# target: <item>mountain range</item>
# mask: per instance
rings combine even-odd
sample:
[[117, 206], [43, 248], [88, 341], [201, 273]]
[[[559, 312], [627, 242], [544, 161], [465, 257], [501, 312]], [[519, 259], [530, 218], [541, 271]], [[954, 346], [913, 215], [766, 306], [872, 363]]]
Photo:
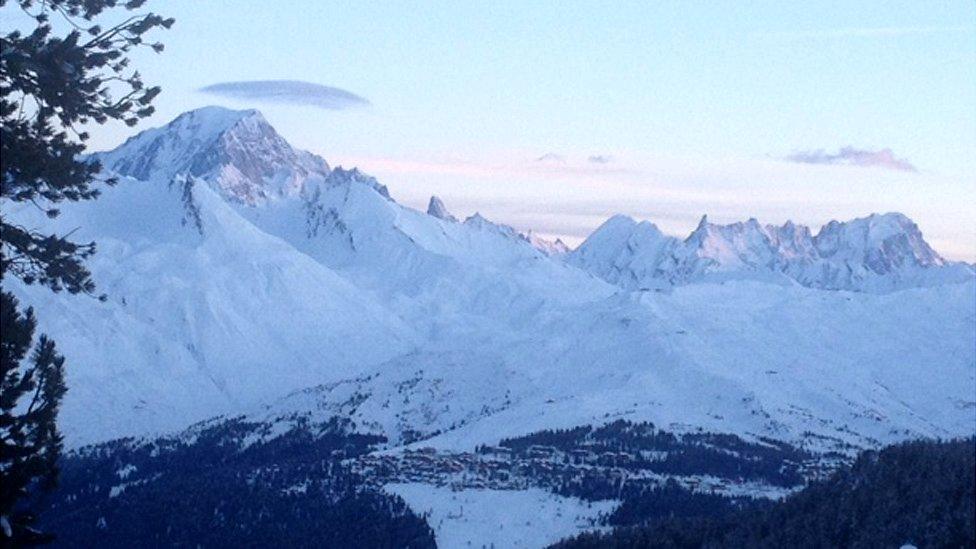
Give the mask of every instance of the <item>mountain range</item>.
[[901, 213], [875, 214], [845, 222], [831, 221], [814, 235], [808, 227], [788, 222], [781, 226], [761, 225], [756, 219], [725, 225], [712, 224], [704, 215], [697, 228], [684, 240], [665, 235], [649, 221], [637, 222], [625, 216], [615, 216], [598, 228], [569, 258], [570, 263], [622, 287], [635, 290], [656, 289], [696, 282], [747, 278], [782, 284], [796, 283], [811, 288], [879, 293], [903, 289], [966, 281], [974, 276], [972, 265], [946, 261], [928, 245], [917, 225]]
[[[926, 244], [917, 226], [901, 214], [873, 215], [847, 222], [831, 222], [814, 235], [803, 225], [765, 226], [754, 220], [725, 226], [703, 221], [684, 241], [661, 233], [653, 224], [615, 215], [570, 253], [476, 215], [458, 222], [436, 196], [425, 213], [398, 205], [384, 186], [356, 169], [331, 168], [322, 158], [292, 148], [257, 112], [210, 107], [182, 114], [167, 126], [142, 132], [114, 150], [93, 157], [124, 180], [98, 200], [68, 207], [56, 224], [100, 245], [91, 267], [107, 302], [20, 288], [72, 362], [63, 428], [71, 444], [177, 428], [218, 413], [240, 411], [305, 388], [379, 373], [386, 379], [368, 390], [383, 393], [414, 377], [426, 396], [399, 409], [378, 403], [373, 421], [395, 436], [401, 428], [469, 439], [498, 435], [493, 424], [520, 425], [504, 417], [530, 410], [538, 428], [609, 414], [794, 436], [827, 420], [867, 424], [852, 431], [875, 438], [906, 430], [936, 434], [970, 430], [973, 375], [973, 268], [946, 261]], [[732, 419], [757, 407], [771, 414], [766, 422]], [[34, 211], [12, 211], [30, 224]]]
[[976, 412], [976, 351], [974, 347], [976, 279], [972, 265], [945, 260], [926, 243], [919, 228], [904, 215], [892, 213], [827, 224], [816, 233], [801, 225], [713, 224], [705, 218], [685, 240], [666, 235], [650, 222], [613, 216], [574, 250], [475, 215], [459, 221], [436, 196], [425, 212], [403, 207], [377, 179], [291, 147], [258, 112], [209, 107], [182, 114], [167, 126], [142, 132], [112, 151], [91, 155], [121, 181], [94, 201], [71, 204], [52, 222], [28, 206], [4, 211], [26, 227], [53, 223], [56, 231], [99, 244], [89, 264], [104, 301], [13, 283], [11, 289], [39, 311], [40, 329], [54, 337], [69, 364], [60, 424], [70, 448], [130, 435], [146, 440], [216, 417], [239, 418], [258, 426], [246, 440], [266, 440], [308, 424], [342, 418], [355, 432], [381, 436], [388, 454], [423, 448], [455, 453], [538, 432], [623, 421], [650, 422], [673, 433], [722, 432], [750, 441], [774, 440], [822, 452], [842, 452], [918, 437], [971, 436]]

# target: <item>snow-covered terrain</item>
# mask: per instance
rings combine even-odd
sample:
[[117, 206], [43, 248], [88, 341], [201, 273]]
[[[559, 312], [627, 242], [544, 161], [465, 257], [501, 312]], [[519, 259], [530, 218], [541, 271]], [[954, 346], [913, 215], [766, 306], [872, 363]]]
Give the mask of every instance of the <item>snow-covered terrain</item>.
[[[256, 112], [209, 108], [182, 115], [169, 126], [142, 133], [97, 159], [124, 178], [96, 201], [68, 206], [54, 223], [59, 231], [100, 245], [90, 266], [107, 302], [17, 286], [12, 289], [38, 309], [42, 329], [52, 335], [68, 359], [68, 386], [61, 417], [68, 445], [176, 429], [217, 414], [248, 412], [253, 417], [344, 414], [365, 430], [386, 435], [393, 445], [412, 442], [456, 451], [539, 430], [626, 419], [682, 429], [869, 445], [916, 436], [972, 434], [976, 415], [974, 279], [971, 267], [942, 261], [908, 219], [892, 213], [828, 225], [815, 236], [798, 226], [765, 227], [754, 221], [722, 227], [705, 222], [684, 242], [661, 234], [652, 224], [615, 216], [565, 259], [561, 251], [478, 215], [457, 221], [439, 198], [424, 213], [401, 206], [378, 181], [354, 169], [331, 168], [320, 158], [291, 148]], [[27, 225], [49, 224], [33, 208], [3, 210]]]
[[[58, 221], [61, 228], [81, 227], [78, 237], [96, 239], [99, 250], [89, 264], [107, 301], [81, 295], [56, 295], [40, 287], [18, 288], [25, 301], [42, 312], [41, 329], [57, 336], [57, 344], [73, 365], [66, 370], [71, 394], [64, 401], [60, 421], [70, 444], [184, 426], [217, 413], [228, 412], [308, 385], [309, 380], [356, 374], [364, 365], [376, 364], [414, 348], [417, 339], [412, 329], [336, 273], [244, 220], [205, 183], [167, 185], [126, 180], [97, 200], [67, 209]], [[186, 196], [199, 216], [187, 222]]]
[[521, 548], [541, 548], [582, 531], [597, 529], [599, 516], [611, 512], [615, 506], [613, 501], [587, 502], [575, 498], [558, 496], [541, 489], [510, 491], [475, 489], [455, 491], [449, 488], [415, 484], [389, 484], [386, 488], [389, 492], [401, 496], [416, 513], [428, 513], [428, 522], [434, 530], [438, 547], [449, 549], [474, 547]]
[[537, 319], [538, 325], [522, 327], [519, 334], [484, 342], [471, 341], [469, 349], [432, 350], [449, 347], [448, 342], [432, 341], [428, 350], [394, 358], [358, 378], [299, 391], [250, 416], [252, 420], [272, 421], [277, 417], [308, 416], [322, 422], [333, 413], [352, 418], [360, 428], [399, 441], [454, 451], [548, 428], [566, 428], [615, 420], [650, 421], [674, 431], [697, 429], [768, 437], [797, 442], [809, 437], [864, 446], [919, 436], [954, 436], [972, 432], [976, 413], [972, 341], [972, 283], [883, 295], [839, 293], [740, 281], [684, 286], [669, 293], [619, 294]]

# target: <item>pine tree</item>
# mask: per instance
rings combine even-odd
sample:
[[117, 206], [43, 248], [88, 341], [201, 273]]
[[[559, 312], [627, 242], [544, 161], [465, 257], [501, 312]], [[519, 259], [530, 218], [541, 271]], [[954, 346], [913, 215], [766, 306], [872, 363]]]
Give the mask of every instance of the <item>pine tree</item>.
[[[58, 215], [57, 203], [95, 199], [98, 195], [98, 184], [114, 184], [114, 179], [100, 176], [100, 166], [81, 157], [88, 137], [82, 127], [118, 119], [131, 126], [154, 112], [151, 103], [161, 88], [145, 86], [138, 72], [129, 68], [128, 53], [135, 47], [149, 47], [159, 53], [163, 45], [144, 41], [144, 34], [158, 27], [169, 28], [174, 21], [152, 13], [135, 13], [145, 0], [17, 0], [13, 1], [33, 22], [33, 30], [4, 30], [0, 47], [0, 206], [15, 202], [31, 203], [52, 218]], [[0, 289], [2, 312], [2, 369], [0, 373], [0, 546], [46, 539], [28, 528], [30, 519], [28, 495], [34, 489], [53, 486], [62, 441], [56, 427], [57, 406], [65, 390], [63, 379], [64, 359], [56, 352], [54, 343], [42, 334], [33, 346], [36, 321], [31, 308], [22, 314], [13, 295]], [[40, 228], [22, 226], [0, 216], [0, 285], [9, 274], [27, 284], [41, 284], [53, 290], [94, 295], [95, 285], [83, 261], [96, 251], [94, 243], [76, 243], [67, 235], [47, 234]], [[119, 23], [103, 29], [97, 22], [103, 18], [117, 19], [118, 11], [134, 12]], [[58, 27], [69, 30], [60, 36], [50, 18], [60, 19]], [[7, 8], [7, 0], [0, 0], [0, 8]]]
[[0, 539], [37, 542], [46, 541], [50, 538], [28, 527], [34, 518], [28, 511], [16, 509], [18, 501], [24, 499], [35, 484], [41, 488], [50, 488], [56, 480], [57, 461], [61, 448], [61, 437], [56, 426], [58, 407], [65, 390], [63, 375], [64, 358], [56, 352], [54, 343], [42, 335], [35, 346], [28, 365], [21, 365], [32, 343], [36, 321], [30, 308], [23, 314], [19, 312], [16, 297], [3, 291], [0, 295], [0, 329], [3, 335], [0, 347], [0, 509], [5, 510], [0, 516]]

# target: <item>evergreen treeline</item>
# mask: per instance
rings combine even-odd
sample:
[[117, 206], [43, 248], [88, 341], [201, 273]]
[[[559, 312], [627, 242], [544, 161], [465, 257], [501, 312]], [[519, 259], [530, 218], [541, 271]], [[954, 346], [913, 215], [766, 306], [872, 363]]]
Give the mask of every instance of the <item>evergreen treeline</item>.
[[624, 497], [620, 505], [607, 519], [607, 524], [614, 526], [632, 526], [663, 518], [713, 518], [727, 515], [737, 510], [747, 508], [758, 508], [769, 503], [768, 499], [734, 498], [712, 493], [694, 492], [677, 484], [674, 480], [669, 480], [664, 486], [634, 491], [624, 491]]
[[381, 437], [348, 433], [340, 421], [297, 429], [266, 441], [245, 442], [268, 433], [266, 426], [236, 419], [200, 426], [194, 439], [163, 439], [146, 443], [124, 440], [100, 445], [66, 457], [62, 464], [61, 488], [51, 497], [49, 511], [41, 517], [41, 524], [57, 536], [55, 545], [70, 547], [141, 547], [164, 546], [222, 547], [435, 547], [433, 533], [423, 518], [413, 513], [400, 498], [366, 488], [362, 478], [342, 466], [342, 460], [370, 451]]
[[688, 518], [651, 520], [646, 526], [619, 528], [609, 533], [589, 533], [558, 543], [558, 548], [638, 548], [651, 547], [674, 548], [725, 547], [896, 547], [908, 543], [921, 547], [968, 548], [976, 545], [976, 438], [944, 442], [914, 441], [863, 453], [852, 466], [843, 468], [826, 480], [814, 483], [778, 504], [750, 508], [715, 518]]
[[600, 455], [611, 453], [627, 453], [629, 458], [614, 461], [614, 466], [626, 469], [640, 469], [668, 475], [710, 475], [722, 478], [758, 481], [781, 487], [794, 487], [804, 483], [803, 469], [804, 463], [816, 461], [817, 455], [778, 441], [764, 439], [760, 442], [749, 442], [735, 435], [704, 432], [678, 434], [658, 429], [650, 422], [633, 423], [621, 419], [599, 427], [584, 426], [563, 430], [546, 430], [515, 438], [503, 439], [498, 445], [512, 449], [514, 456], [527, 455], [534, 446], [549, 446], [566, 453], [583, 450]]

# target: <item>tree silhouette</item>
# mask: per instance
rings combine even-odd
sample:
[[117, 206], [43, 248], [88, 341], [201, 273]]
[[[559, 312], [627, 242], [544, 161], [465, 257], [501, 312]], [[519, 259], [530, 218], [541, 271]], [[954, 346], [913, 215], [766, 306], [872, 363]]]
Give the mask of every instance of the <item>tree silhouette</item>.
[[[143, 35], [158, 27], [169, 28], [173, 21], [152, 13], [136, 13], [145, 0], [20, 0], [13, 2], [29, 18], [31, 30], [4, 30], [0, 52], [0, 207], [22, 202], [34, 206], [51, 218], [58, 216], [58, 203], [97, 198], [99, 183], [112, 184], [115, 180], [99, 176], [100, 166], [81, 157], [88, 137], [84, 126], [118, 120], [130, 125], [153, 113], [151, 103], [161, 88], [145, 86], [138, 72], [129, 68], [129, 51], [140, 46], [162, 51], [162, 44], [146, 42]], [[57, 477], [56, 462], [62, 443], [56, 427], [57, 406], [64, 392], [63, 360], [50, 339], [41, 335], [28, 362], [23, 362], [31, 345], [36, 324], [32, 309], [20, 314], [17, 301], [10, 292], [2, 291], [2, 369], [0, 373], [0, 541], [3, 545], [42, 541], [46, 538], [29, 528], [31, 517], [27, 495], [34, 489], [53, 485]], [[0, 220], [0, 285], [9, 274], [26, 284], [40, 284], [53, 290], [94, 295], [95, 285], [83, 261], [96, 251], [94, 243], [76, 243], [66, 235], [45, 233], [41, 228], [22, 226], [5, 213]], [[104, 28], [98, 22], [130, 11], [120, 23]], [[0, 0], [0, 8], [7, 7], [7, 0]]]

